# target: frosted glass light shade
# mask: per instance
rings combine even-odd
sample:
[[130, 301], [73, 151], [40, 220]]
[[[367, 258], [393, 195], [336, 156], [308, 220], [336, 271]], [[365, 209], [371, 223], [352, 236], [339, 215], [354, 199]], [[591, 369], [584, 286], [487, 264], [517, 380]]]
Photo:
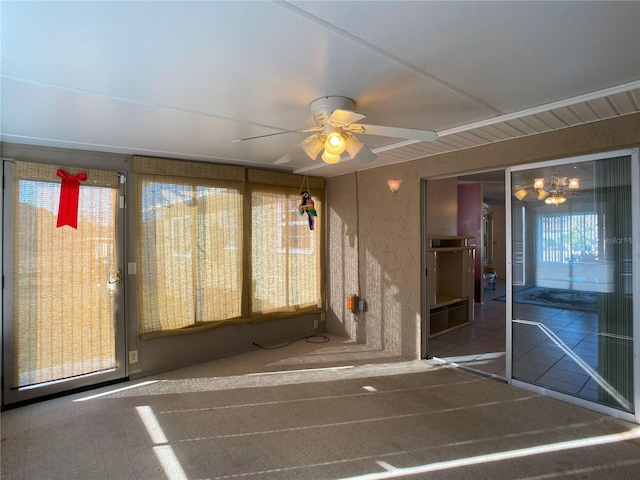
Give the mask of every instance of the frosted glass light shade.
[[340, 155], [334, 155], [329, 153], [325, 150], [322, 155], [321, 157], [324, 162], [329, 164], [338, 163], [340, 160]]
[[339, 131], [333, 131], [327, 135], [326, 139], [324, 143], [324, 148], [326, 152], [332, 155], [339, 155], [344, 151], [346, 147], [346, 143], [344, 138]]
[[396, 193], [399, 189], [401, 185], [403, 180], [401, 179], [390, 179], [386, 181], [389, 187], [389, 188], [392, 193]]
[[523, 200], [523, 198], [525, 198], [527, 194], [527, 190], [525, 189], [520, 189], [514, 193], [514, 196], [519, 200]]
[[315, 160], [320, 152], [324, 147], [324, 143], [316, 136], [310, 137], [301, 145], [306, 154], [313, 160]]

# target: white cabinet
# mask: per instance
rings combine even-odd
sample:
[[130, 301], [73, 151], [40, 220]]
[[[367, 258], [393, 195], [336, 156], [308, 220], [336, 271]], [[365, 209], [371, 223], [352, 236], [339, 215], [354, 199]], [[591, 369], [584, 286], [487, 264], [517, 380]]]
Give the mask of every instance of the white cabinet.
[[473, 321], [474, 263], [475, 246], [469, 246], [468, 241], [474, 237], [468, 236], [444, 236], [428, 238], [428, 254], [427, 289], [429, 312], [429, 337], [431, 338], [468, 324]]

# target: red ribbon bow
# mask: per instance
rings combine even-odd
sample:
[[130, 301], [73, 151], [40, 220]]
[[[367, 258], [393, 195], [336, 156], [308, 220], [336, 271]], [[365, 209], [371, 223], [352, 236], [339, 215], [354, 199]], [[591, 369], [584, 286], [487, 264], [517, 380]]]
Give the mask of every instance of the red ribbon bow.
[[77, 224], [78, 202], [80, 181], [85, 181], [87, 177], [84, 172], [79, 173], [78, 175], [74, 176], [58, 168], [57, 175], [62, 178], [57, 223], [57, 227], [68, 225], [77, 230]]

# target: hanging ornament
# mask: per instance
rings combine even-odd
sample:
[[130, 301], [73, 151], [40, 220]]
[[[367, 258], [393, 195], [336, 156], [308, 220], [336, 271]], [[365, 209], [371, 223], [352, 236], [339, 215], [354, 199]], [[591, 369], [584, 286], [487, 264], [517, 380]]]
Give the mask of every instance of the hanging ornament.
[[299, 213], [302, 217], [306, 212], [308, 216], [308, 223], [310, 230], [314, 230], [314, 217], [317, 217], [317, 213], [315, 209], [314, 202], [311, 197], [308, 191], [300, 191], [301, 202], [298, 208]]
[[[301, 202], [298, 208], [299, 213], [302, 217], [306, 212], [308, 216], [308, 224], [310, 230], [314, 230], [314, 217], [317, 217], [317, 213], [315, 209], [314, 203], [309, 192], [309, 188], [308, 179], [305, 174], [302, 181], [299, 194], [301, 199]], [[303, 187], [306, 181], [307, 190], [303, 190]]]
[[62, 178], [58, 214], [57, 223], [57, 227], [68, 225], [77, 230], [77, 220], [79, 192], [80, 181], [85, 181], [87, 178], [86, 174], [82, 172], [74, 176], [61, 169], [57, 169], [57, 175]]

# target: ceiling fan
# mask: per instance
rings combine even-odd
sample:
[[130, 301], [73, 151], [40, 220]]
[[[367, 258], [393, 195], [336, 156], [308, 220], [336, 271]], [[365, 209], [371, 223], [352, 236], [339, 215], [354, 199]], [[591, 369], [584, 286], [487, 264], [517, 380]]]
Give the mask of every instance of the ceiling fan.
[[[325, 163], [336, 163], [340, 161], [342, 153], [346, 151], [351, 158], [361, 163], [369, 163], [377, 159], [376, 155], [357, 138], [354, 134], [374, 135], [422, 141], [433, 141], [438, 138], [437, 134], [433, 131], [384, 126], [368, 125], [357, 123], [367, 116], [354, 111], [355, 103], [352, 99], [341, 96], [324, 96], [311, 102], [310, 107], [316, 126], [293, 132], [317, 132], [305, 139], [273, 163], [278, 164], [288, 163], [301, 150], [314, 161], [323, 150], [321, 157]], [[242, 139], [233, 141], [241, 141], [288, 133], [292, 131], [278, 133]]]

